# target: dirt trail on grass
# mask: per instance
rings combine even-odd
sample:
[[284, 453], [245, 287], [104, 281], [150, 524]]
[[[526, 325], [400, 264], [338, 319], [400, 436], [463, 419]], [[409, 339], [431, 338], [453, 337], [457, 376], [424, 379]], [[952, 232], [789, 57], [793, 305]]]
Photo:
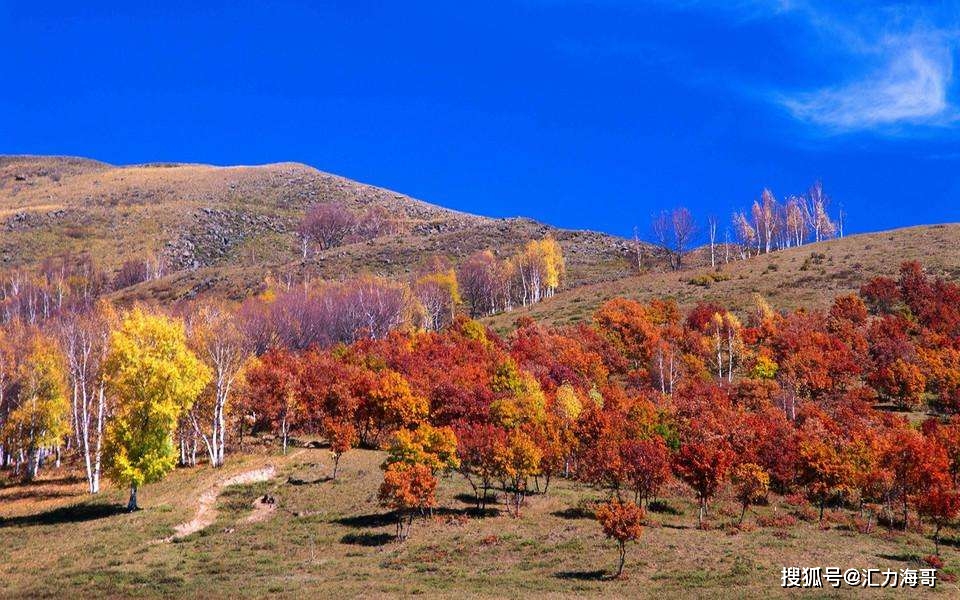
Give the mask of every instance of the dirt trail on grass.
[[201, 494], [197, 513], [191, 521], [180, 524], [174, 528], [175, 533], [164, 541], [172, 541], [186, 536], [201, 530], [215, 522], [217, 512], [215, 506], [217, 498], [222, 488], [233, 485], [238, 485], [266, 481], [276, 476], [276, 469], [272, 464], [264, 467], [241, 473], [223, 480]]
[[[196, 515], [191, 521], [179, 524], [174, 529], [174, 534], [160, 541], [169, 542], [179, 539], [201, 530], [210, 525], [217, 519], [216, 501], [221, 491], [225, 487], [233, 485], [240, 485], [270, 480], [277, 475], [277, 469], [275, 465], [267, 465], [262, 467], [237, 474], [220, 481], [202, 493], [198, 501], [198, 507]], [[242, 522], [253, 523], [261, 521], [269, 517], [276, 508], [276, 504], [264, 505], [259, 500], [254, 503], [253, 512]], [[305, 452], [303, 448], [280, 459], [281, 462], [288, 462]]]

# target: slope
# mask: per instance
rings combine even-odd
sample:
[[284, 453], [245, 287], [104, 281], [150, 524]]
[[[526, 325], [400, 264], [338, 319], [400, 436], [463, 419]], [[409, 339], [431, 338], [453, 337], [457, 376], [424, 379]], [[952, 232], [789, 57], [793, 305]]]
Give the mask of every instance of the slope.
[[[0, 158], [0, 269], [31, 267], [50, 256], [88, 254], [97, 264], [115, 271], [126, 261], [150, 256], [163, 258], [169, 275], [123, 291], [123, 297], [169, 299], [205, 293], [215, 293], [238, 298], [257, 290], [269, 273], [338, 279], [361, 271], [394, 276], [409, 272], [429, 254], [443, 254], [455, 260], [477, 250], [491, 248], [502, 254], [512, 251], [530, 239], [551, 233], [562, 243], [568, 257], [569, 284], [573, 286], [619, 277], [630, 271], [631, 244], [626, 240], [593, 232], [561, 230], [526, 219], [493, 219], [445, 209], [389, 190], [352, 181], [297, 163], [228, 167], [188, 164], [151, 164], [120, 167], [82, 158], [10, 156]], [[404, 232], [328, 250], [303, 262], [294, 231], [309, 205], [334, 201], [356, 209], [383, 207]]]
[[653, 272], [566, 290], [533, 307], [522, 308], [487, 319], [488, 323], [501, 332], [510, 329], [517, 318], [525, 316], [556, 324], [571, 324], [590, 319], [595, 309], [606, 300], [617, 296], [646, 301], [656, 298], [673, 298], [683, 307], [689, 307], [701, 301], [711, 301], [739, 310], [751, 306], [753, 294], [760, 294], [776, 309], [788, 310], [800, 307], [826, 307], [836, 295], [857, 291], [864, 282], [877, 275], [895, 275], [902, 261], [918, 260], [933, 273], [952, 279], [960, 278], [960, 223], [912, 227], [876, 233], [854, 235], [730, 262], [721, 266], [719, 281], [710, 281], [708, 268]]

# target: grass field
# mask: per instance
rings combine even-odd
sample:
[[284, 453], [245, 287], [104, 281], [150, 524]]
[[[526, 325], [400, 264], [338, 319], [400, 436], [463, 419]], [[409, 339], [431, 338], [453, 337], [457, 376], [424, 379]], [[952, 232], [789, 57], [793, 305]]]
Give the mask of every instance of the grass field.
[[[709, 531], [697, 530], [695, 500], [680, 486], [672, 486], [659, 512], [650, 512], [641, 541], [628, 549], [626, 580], [606, 579], [616, 560], [616, 545], [603, 538], [589, 507], [602, 493], [572, 482], [555, 480], [547, 493], [530, 496], [519, 520], [495, 507], [482, 516], [473, 511], [469, 485], [457, 474], [441, 480], [440, 507], [432, 518], [415, 522], [408, 542], [393, 541], [394, 518], [377, 505], [376, 492], [381, 479], [379, 452], [358, 450], [345, 454], [337, 482], [326, 479], [333, 465], [328, 450], [304, 448], [285, 457], [270, 455], [231, 456], [225, 469], [179, 469], [162, 483], [145, 487], [141, 494], [142, 512], [123, 513], [124, 490], [109, 489], [93, 500], [83, 494], [83, 481], [48, 471], [41, 481], [29, 486], [7, 483], [0, 492], [0, 597], [265, 597], [386, 597], [413, 595], [428, 597], [675, 597], [759, 598], [791, 595], [781, 588], [781, 566], [920, 568], [922, 557], [932, 552], [932, 541], [919, 531], [897, 532], [880, 527], [867, 535], [854, 531], [851, 511], [828, 512], [828, 526], [821, 530], [813, 513], [772, 496], [769, 505], [750, 510], [743, 529], [735, 527], [740, 511], [730, 497], [713, 503]], [[220, 479], [267, 464], [277, 465], [279, 475], [271, 481], [225, 488], [218, 498], [215, 524], [178, 542], [163, 542], [176, 524], [192, 519], [201, 493]], [[960, 572], [960, 532], [946, 531], [943, 555], [948, 579]], [[258, 498], [266, 493], [276, 496], [278, 508], [259, 523], [244, 523]], [[911, 593], [954, 598], [960, 591], [955, 582], [941, 581], [935, 590], [915, 590]], [[911, 590], [870, 590], [870, 597], [900, 597]], [[805, 590], [804, 597], [828, 597], [828, 592]], [[841, 588], [840, 596], [854, 596], [858, 590]]]

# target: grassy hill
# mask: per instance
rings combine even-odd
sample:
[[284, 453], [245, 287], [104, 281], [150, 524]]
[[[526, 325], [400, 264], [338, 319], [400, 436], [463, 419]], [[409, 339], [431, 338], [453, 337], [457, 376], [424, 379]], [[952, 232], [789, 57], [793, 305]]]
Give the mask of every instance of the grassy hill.
[[569, 324], [588, 319], [602, 302], [613, 297], [625, 297], [645, 301], [656, 298], [672, 298], [685, 308], [702, 301], [712, 301], [741, 310], [750, 305], [753, 293], [761, 294], [776, 309], [829, 306], [835, 296], [856, 291], [866, 280], [878, 275], [895, 275], [903, 261], [918, 260], [931, 272], [952, 279], [960, 278], [960, 223], [914, 227], [846, 237], [731, 262], [722, 266], [716, 274], [708, 268], [652, 272], [565, 290], [533, 307], [522, 308], [489, 319], [489, 323], [500, 331], [508, 330], [517, 318], [526, 315], [545, 322]]
[[[120, 291], [121, 299], [171, 300], [203, 293], [240, 298], [259, 290], [270, 273], [305, 278], [339, 279], [361, 272], [403, 277], [430, 255], [444, 255], [455, 260], [484, 248], [505, 256], [530, 239], [553, 234], [564, 248], [569, 273], [562, 292], [542, 303], [491, 318], [489, 322], [501, 332], [524, 314], [553, 323], [574, 323], [588, 318], [601, 302], [616, 295], [634, 298], [673, 297], [684, 307], [707, 299], [738, 307], [747, 306], [753, 293], [760, 293], [777, 308], [826, 305], [835, 295], [856, 290], [866, 279], [879, 274], [894, 274], [902, 261], [916, 259], [935, 272], [951, 277], [960, 276], [960, 225], [934, 225], [852, 236], [725, 264], [713, 278], [704, 249], [693, 251], [687, 261], [695, 266], [674, 273], [646, 246], [650, 272], [636, 274], [633, 241], [594, 232], [563, 230], [522, 218], [494, 219], [450, 210], [381, 188], [352, 181], [297, 163], [228, 167], [188, 164], [155, 164], [116, 166], [82, 158], [12, 156], [0, 157], [0, 270], [35, 265], [45, 257], [66, 253], [89, 253], [98, 264], [114, 270], [127, 260], [151, 255], [162, 257], [168, 265], [168, 275]], [[379, 205], [402, 224], [403, 232], [334, 248], [302, 261], [295, 228], [310, 205], [333, 200], [358, 209]]]
[[[202, 291], [240, 298], [256, 289], [270, 272], [294, 273], [304, 277], [339, 278], [363, 271], [384, 275], [403, 275], [432, 253], [456, 259], [487, 247], [506, 254], [533, 238], [552, 233], [562, 245], [568, 258], [570, 286], [617, 278], [631, 271], [631, 242], [595, 232], [561, 230], [526, 219], [494, 219], [448, 210], [392, 191], [352, 181], [295, 163], [232, 167], [186, 164], [155, 164], [115, 166], [87, 159], [62, 157], [0, 156], [0, 269], [33, 265], [50, 255], [87, 252], [103, 267], [116, 270], [126, 260], [150, 255], [164, 258], [171, 274], [124, 292], [127, 297], [171, 299]], [[403, 233], [335, 248], [302, 262], [295, 230], [307, 208], [315, 203], [336, 201], [353, 208], [382, 207], [401, 224]]]

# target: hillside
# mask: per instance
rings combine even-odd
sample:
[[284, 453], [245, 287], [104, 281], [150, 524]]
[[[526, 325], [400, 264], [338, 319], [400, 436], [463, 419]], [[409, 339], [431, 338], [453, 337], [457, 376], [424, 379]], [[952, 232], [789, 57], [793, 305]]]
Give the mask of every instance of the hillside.
[[[561, 230], [526, 219], [494, 219], [448, 210], [392, 191], [352, 181], [297, 163], [228, 167], [187, 164], [155, 164], [115, 166], [87, 159], [62, 157], [0, 156], [0, 269], [27, 267], [51, 255], [87, 253], [101, 266], [115, 270], [127, 260], [149, 256], [163, 257], [169, 275], [122, 292], [124, 297], [172, 299], [205, 291], [239, 298], [257, 289], [269, 273], [280, 272], [306, 277], [339, 278], [362, 271], [385, 275], [403, 275], [432, 253], [456, 259], [487, 247], [506, 254], [530, 239], [552, 233], [566, 250], [571, 286], [607, 280], [630, 272], [631, 242], [594, 232]], [[402, 226], [402, 233], [335, 248], [302, 262], [295, 229], [308, 206], [332, 200], [353, 208], [383, 207]]]
[[933, 273], [951, 279], [960, 278], [960, 223], [906, 228], [883, 232], [854, 235], [741, 260], [734, 260], [722, 267], [720, 281], [693, 283], [693, 279], [709, 274], [710, 268], [689, 269], [678, 272], [653, 272], [563, 291], [536, 306], [518, 309], [489, 319], [490, 325], [501, 331], [509, 329], [517, 318], [527, 316], [550, 323], [569, 324], [586, 320], [603, 301], [617, 296], [645, 301], [655, 298], [673, 298], [683, 307], [689, 307], [700, 301], [710, 301], [741, 309], [751, 305], [753, 293], [761, 294], [775, 309], [792, 309], [800, 307], [826, 307], [836, 295], [857, 291], [866, 280], [879, 275], [895, 275], [902, 261], [918, 260]]
[[[673, 273], [645, 247], [650, 272], [636, 275], [632, 241], [599, 233], [558, 229], [525, 218], [495, 219], [450, 210], [392, 191], [352, 181], [297, 163], [228, 167], [188, 164], [151, 164], [118, 167], [83, 158], [12, 156], [0, 157], [0, 270], [33, 266], [52, 255], [88, 253], [97, 264], [114, 271], [127, 260], [160, 256], [167, 265], [165, 276], [120, 291], [117, 298], [169, 301], [202, 293], [241, 298], [261, 289], [267, 276], [338, 279], [362, 272], [403, 277], [430, 255], [443, 255], [456, 260], [488, 247], [503, 257], [529, 240], [552, 233], [563, 246], [569, 272], [563, 290], [545, 302], [488, 319], [497, 330], [506, 331], [518, 317], [527, 315], [552, 323], [573, 323], [586, 319], [603, 300], [617, 296], [635, 298], [672, 297], [685, 307], [705, 299], [745, 307], [756, 292], [780, 309], [825, 305], [836, 294], [854, 291], [871, 276], [894, 273], [901, 261], [917, 259], [934, 271], [955, 278], [960, 272], [960, 225], [934, 225], [847, 237], [725, 264], [720, 281], [690, 282], [711, 272], [705, 265]], [[380, 207], [401, 224], [403, 232], [334, 248], [302, 260], [295, 229], [309, 205], [335, 201], [356, 209]], [[689, 256], [688, 263], [703, 265], [707, 259], [703, 248]]]

